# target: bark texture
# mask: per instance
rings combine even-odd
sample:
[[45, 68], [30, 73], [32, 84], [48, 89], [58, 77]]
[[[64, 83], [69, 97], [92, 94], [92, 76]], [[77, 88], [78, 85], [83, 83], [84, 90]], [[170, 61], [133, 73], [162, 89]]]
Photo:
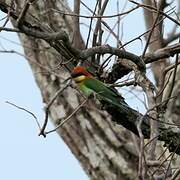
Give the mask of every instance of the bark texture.
[[[111, 122], [108, 114], [95, 108], [92, 108], [82, 108], [77, 114], [72, 117], [70, 121], [61, 128], [57, 130], [57, 132], [68, 146], [79, 161], [86, 172], [91, 179], [103, 180], [106, 179], [110, 180], [125, 179], [136, 179], [137, 175], [137, 167], [138, 159], [130, 139], [126, 139], [126, 134], [122, 128]], [[68, 69], [73, 68], [72, 63], [66, 64], [64, 69], [57, 65], [64, 60], [62, 56], [52, 48], [45, 42], [41, 40], [21, 34], [19, 34], [20, 40], [24, 48], [25, 54], [34, 74], [38, 87], [39, 85], [44, 102], [48, 103], [57, 91], [63, 86], [64, 86], [63, 81], [70, 76]], [[28, 15], [26, 19], [31, 22], [32, 16], [38, 18], [38, 21], [50, 26], [54, 31], [58, 31], [58, 29], [62, 29], [66, 31], [70, 37], [73, 37], [73, 22], [71, 17], [50, 12], [48, 11], [52, 8], [65, 12], [70, 12], [68, 7], [66, 1], [47, 0], [49, 1], [36, 1], [30, 8]], [[68, 87], [64, 92], [60, 94], [53, 104], [50, 109], [50, 116], [52, 121], [55, 125], [59, 124], [61, 120], [71, 114], [76, 107], [80, 104], [81, 98], [79, 98], [81, 95], [70, 87]], [[22, 0], [14, 1], [17, 12], [20, 12], [23, 7], [24, 1]], [[3, 2], [9, 3], [7, 0]]]
[[[142, 115], [136, 111], [130, 108], [124, 110], [123, 112], [103, 102], [106, 111], [101, 110], [90, 103], [95, 103], [90, 101], [75, 114], [71, 119], [56, 131], [69, 147], [81, 164], [85, 171], [91, 179], [104, 180], [138, 179], [139, 148], [139, 141], [136, 137], [132, 138], [131, 134], [127, 129], [137, 135], [138, 131], [136, 126], [139, 119]], [[70, 57], [77, 52], [72, 49], [67, 50], [63, 43], [67, 43], [66, 38], [62, 39], [55, 43], [55, 40], [49, 41], [48, 37], [45, 38], [46, 41], [19, 33], [19, 37], [23, 47], [26, 57], [33, 72], [36, 81], [41, 91], [44, 103], [48, 104], [59, 89], [65, 86], [64, 80], [70, 77], [70, 71], [77, 64], [77, 60]], [[24, 21], [27, 27], [39, 28], [35, 26], [39, 23], [49, 33], [59, 32], [63, 30], [67, 33], [71, 43], [78, 49], [84, 50], [85, 46], [76, 23], [80, 21], [64, 14], [71, 12], [66, 1], [62, 0], [32, 1], [32, 2], [25, 16]], [[119, 52], [119, 49], [113, 49], [109, 46], [91, 48], [90, 55], [96, 51], [99, 54], [110, 53], [112, 52], [116, 55], [124, 57], [124, 53], [131, 59], [133, 59], [133, 65], [128, 65], [127, 61], [117, 64], [109, 75], [109, 82], [114, 82], [125, 74], [129, 73], [133, 69], [136, 75], [137, 83], [141, 86], [148, 97], [150, 109], [154, 107], [162, 99], [159, 99], [155, 102], [152, 83], [146, 77], [143, 69], [144, 63], [140, 57], [127, 52]], [[163, 53], [164, 43], [162, 33], [162, 24], [153, 28], [153, 23], [162, 19], [160, 14], [145, 10], [145, 20], [147, 29], [153, 29], [151, 37], [146, 36], [146, 40], [150, 39], [153, 43], [147, 43], [149, 46], [150, 55], [146, 57], [145, 52], [142, 56], [145, 61], [151, 62], [157, 58], [161, 61], [153, 63], [152, 68], [158, 88], [162, 86], [159, 75], [168, 64], [164, 58], [168, 57], [179, 52], [179, 46], [175, 47], [175, 50], [167, 53]], [[82, 95], [75, 89], [69, 86], [61, 92], [52, 105], [49, 110], [49, 114], [54, 125], [57, 126], [73, 112], [83, 101]], [[146, 121], [142, 121], [142, 134], [147, 138], [155, 138], [159, 129], [159, 140], [163, 140], [170, 151], [178, 151], [175, 153], [180, 154], [179, 137], [180, 131], [173, 132], [171, 128], [164, 131], [164, 126], [161, 128], [157, 122], [149, 121], [149, 118], [158, 119], [157, 109], [148, 116], [144, 116]], [[8, 12], [14, 27], [17, 27], [18, 18], [21, 14], [26, 2], [23, 0], [9, 1], [11, 0], [0, 0], [0, 6], [1, 10]], [[180, 70], [177, 69], [176, 83], [172, 93], [178, 97], [172, 101], [164, 118], [171, 118], [171, 122], [177, 123], [179, 119], [179, 103], [180, 91], [179, 77]], [[156, 1], [144, 0], [144, 3], [153, 7], [158, 7], [162, 12], [165, 6], [161, 0], [159, 4], [153, 3]], [[171, 87], [169, 83], [161, 97], [166, 100], [166, 95]], [[150, 160], [155, 160], [158, 154], [154, 155], [155, 151], [150, 154], [155, 157]], [[124, 128], [112, 122], [112, 120], [124, 126]], [[86, 57], [84, 52], [80, 57]], [[164, 150], [161, 143], [160, 149]], [[159, 50], [158, 52], [153, 54], [155, 50]], [[77, 13], [79, 10], [75, 5]], [[12, 9], [16, 14], [12, 14]], [[163, 58], [158, 58], [161, 54]], [[5, 8], [4, 4], [9, 6]], [[57, 13], [57, 11], [62, 12], [64, 13]], [[155, 134], [153, 137], [153, 129]], [[156, 142], [153, 146], [156, 147]]]
[[[177, 124], [178, 127], [179, 125], [180, 113], [179, 114], [180, 105], [179, 107], [180, 101], [180, 90], [179, 92], [180, 84], [180, 69], [178, 65], [175, 77], [175, 81], [173, 83], [173, 75], [174, 69], [171, 70], [166, 77], [166, 81], [165, 82], [163, 81], [165, 69], [170, 65], [169, 62], [170, 59], [167, 59], [162, 57], [159, 61], [152, 63], [152, 66], [151, 66], [156, 83], [156, 85], [160, 92], [161, 88], [165, 88], [162, 94], [155, 100], [158, 102], [162, 102], [166, 101], [169, 97], [169, 94], [173, 86], [173, 90], [171, 96], [172, 97], [176, 97], [171, 100], [170, 100], [167, 106], [165, 112], [167, 113], [162, 112], [159, 114], [162, 121], [168, 123]], [[150, 53], [162, 48], [163, 48], [168, 45], [165, 41], [164, 36], [163, 22], [162, 19], [163, 18], [162, 14], [158, 12], [154, 13], [148, 9], [144, 9], [144, 14], [146, 29], [149, 30], [153, 30], [151, 35], [149, 38], [149, 35], [151, 32], [145, 36], [146, 41], [148, 41], [148, 37], [149, 39], [148, 50]], [[164, 12], [165, 9], [168, 5], [166, 0], [155, 1], [151, 0], [144, 0], [143, 3], [148, 6], [151, 6], [157, 8], [159, 12]], [[179, 156], [175, 157], [173, 163], [176, 166], [174, 167], [179, 166], [180, 162]], [[168, 37], [172, 40], [168, 43], [173, 42], [173, 38], [171, 38], [170, 37], [174, 37], [176, 33], [176, 32], [172, 30]], [[162, 145], [164, 145], [160, 143], [158, 147], [159, 149], [159, 153], [161, 154], [163, 150]], [[172, 129], [175, 131], [179, 131], [179, 129]]]

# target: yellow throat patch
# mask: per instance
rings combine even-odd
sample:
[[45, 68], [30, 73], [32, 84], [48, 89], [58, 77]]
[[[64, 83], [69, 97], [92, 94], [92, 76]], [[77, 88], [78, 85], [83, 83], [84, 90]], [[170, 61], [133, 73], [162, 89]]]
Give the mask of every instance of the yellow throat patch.
[[76, 83], [80, 83], [86, 79], [86, 76], [85, 75], [81, 75], [79, 76], [78, 76], [74, 78], [73, 78]]

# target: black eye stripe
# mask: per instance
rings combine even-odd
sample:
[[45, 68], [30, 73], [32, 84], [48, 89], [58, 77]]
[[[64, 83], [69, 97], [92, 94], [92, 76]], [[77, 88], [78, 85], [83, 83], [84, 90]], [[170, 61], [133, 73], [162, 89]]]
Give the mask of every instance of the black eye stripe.
[[84, 75], [83, 76], [85, 75], [82, 73], [72, 73], [71, 76], [72, 78], [76, 78], [76, 77]]

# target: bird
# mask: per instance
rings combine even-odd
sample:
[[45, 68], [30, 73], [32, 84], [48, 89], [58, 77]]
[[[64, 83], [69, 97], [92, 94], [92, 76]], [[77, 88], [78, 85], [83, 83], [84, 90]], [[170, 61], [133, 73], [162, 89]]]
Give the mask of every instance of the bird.
[[87, 97], [91, 96], [98, 97], [96, 98], [100, 101], [104, 101], [108, 103], [110, 103], [110, 105], [113, 105], [120, 108], [127, 108], [129, 107], [127, 103], [125, 101], [123, 97], [119, 94], [117, 90], [109, 86], [103, 82], [95, 78], [85, 67], [81, 66], [77, 66], [72, 70], [71, 75], [71, 76], [74, 81], [77, 85], [78, 87]]

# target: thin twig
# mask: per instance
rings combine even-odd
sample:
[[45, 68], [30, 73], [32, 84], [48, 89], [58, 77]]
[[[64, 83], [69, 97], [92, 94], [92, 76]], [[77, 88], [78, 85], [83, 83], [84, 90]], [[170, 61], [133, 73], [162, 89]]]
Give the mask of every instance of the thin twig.
[[[141, 36], [142, 37], [151, 31], [151, 27], [150, 29], [145, 32], [144, 32], [138, 36], [125, 43], [121, 46], [118, 48], [122, 49], [120, 48], [124, 49], [124, 47], [137, 40], [141, 40]], [[150, 56], [148, 60], [146, 56], [144, 59], [145, 63], [147, 64], [153, 62], [153, 60], [150, 60], [153, 55], [151, 57]], [[117, 34], [116, 36], [112, 30], [115, 28], [113, 27], [111, 31], [109, 32], [113, 34], [116, 39], [118, 39]], [[159, 25], [165, 18], [162, 19], [158, 22], [156, 23], [155, 27]], [[107, 59], [111, 58], [113, 55], [110, 55]], [[156, 58], [156, 61], [160, 59], [162, 58], [158, 58], [157, 60]], [[168, 55], [170, 55], [169, 53]]]
[[[179, 54], [177, 54], [176, 57], [175, 66], [173, 74], [173, 77], [171, 85], [170, 90], [167, 97], [169, 99], [171, 96], [173, 91], [176, 78], [176, 75], [178, 63]], [[167, 105], [169, 101], [167, 101], [164, 105], [165, 108], [167, 108]]]
[[16, 32], [20, 33], [21, 31], [15, 28], [12, 28], [0, 27], [0, 31], [5, 31], [12, 32]]
[[179, 145], [178, 145], [172, 154], [172, 155], [168, 164], [168, 166], [166, 170], [165, 177], [164, 175], [164, 180], [166, 180], [166, 177], [168, 177], [171, 164], [176, 151]]
[[[17, 51], [13, 50], [0, 50], [0, 53], [13, 53], [25, 58], [26, 59], [32, 63], [38, 66], [46, 71], [47, 73], [52, 74], [59, 78], [59, 74], [58, 74], [52, 71], [55, 69], [50, 69], [47, 67], [46, 67], [33, 59], [34, 58], [27, 57], [23, 54]], [[42, 73], [43, 72], [39, 72], [37, 73]], [[38, 72], [34, 72], [36, 73]], [[63, 63], [62, 64], [63, 66]]]
[[96, 3], [94, 10], [92, 14], [93, 14], [91, 20], [90, 19], [89, 29], [88, 36], [87, 37], [85, 49], [87, 49], [89, 41], [92, 28], [93, 17], [95, 16], [96, 9], [99, 1], [97, 0]]
[[64, 120], [61, 122], [60, 123], [57, 127], [52, 130], [45, 132], [46, 135], [50, 133], [54, 132], [61, 127], [66, 123], [68, 122], [66, 121], [69, 121], [73, 115], [77, 113], [81, 107], [83, 107], [85, 103], [86, 103], [88, 99], [85, 99], [71, 114]]
[[162, 167], [164, 163], [168, 161], [168, 158], [172, 156], [172, 153], [171, 153], [163, 160], [165, 161], [162, 161], [158, 168], [155, 170], [154, 171], [152, 174], [152, 178], [156, 172], [158, 172], [161, 167]]
[[168, 145], [160, 155], [157, 159], [160, 160], [165, 154], [169, 148], [172, 142], [171, 141]]
[[[161, 88], [160, 89], [157, 94], [155, 98], [157, 99], [160, 95], [161, 97], [158, 99], [162, 99], [162, 96], [163, 92], [167, 86], [169, 82], [170, 78], [172, 74], [172, 72], [170, 72], [168, 77], [165, 83], [164, 82], [165, 76], [162, 76], [163, 78], [162, 77], [164, 86]], [[162, 75], [164, 73], [163, 71]]]
[[[99, 20], [98, 18], [99, 23], [97, 22], [99, 24], [95, 24], [97, 25], [97, 33], [95, 33], [99, 36], [96, 37], [97, 41], [95, 42], [95, 46], [100, 45], [102, 45], [102, 37], [103, 33], [101, 21], [101, 17]], [[98, 7], [98, 13], [101, 13], [103, 7], [102, 6], [102, 0], [99, 0]], [[98, 54], [96, 57], [96, 62], [100, 62], [100, 57], [102, 56]], [[107, 3], [105, 2], [106, 3], [105, 6], [106, 8]], [[94, 32], [96, 31], [96, 25], [95, 27], [95, 31]], [[93, 42], [94, 40], [94, 35], [93, 37]], [[107, 1], [108, 3], [108, 0]], [[92, 59], [93, 61], [93, 58]]]
[[[54, 9], [49, 9], [48, 11], [53, 11], [63, 15], [72, 16], [84, 18], [91, 19], [96, 19], [107, 18], [111, 18], [123, 16], [130, 13], [131, 12], [139, 8], [138, 4], [137, 6], [136, 6], [133, 8], [125, 12], [121, 13], [119, 13], [111, 15], [95, 15], [95, 14], [91, 16], [77, 14], [73, 13], [69, 13], [62, 11]], [[85, 5], [82, 1], [80, 2], [84, 5]], [[100, 0], [97, 0], [96, 4], [98, 1]], [[47, 11], [45, 12], [46, 14], [47, 12]], [[89, 11], [89, 8], [88, 9]]]
[[180, 36], [180, 32], [178, 32], [178, 33], [170, 35], [167, 39], [165, 39], [163, 43], [164, 43], [164, 46], [166, 46], [173, 41], [179, 38]]
[[152, 27], [148, 36], [144, 50], [142, 54], [142, 58], [144, 58], [145, 54], [151, 39], [153, 33], [157, 23], [159, 19], [161, 6], [159, 6], [156, 18], [153, 23]]
[[[101, 18], [97, 20], [94, 32], [93, 36], [92, 45], [93, 47], [97, 45], [97, 41], [98, 31], [100, 30], [101, 24]], [[99, 15], [103, 15], [104, 12], [106, 8], [107, 4], [109, 0], [105, 0], [102, 7], [99, 11]], [[99, 4], [100, 2], [100, 0], [99, 0]]]
[[117, 87], [130, 86], [135, 85], [136, 81], [135, 83], [135, 80], [130, 80], [132, 81], [124, 81], [126, 82], [115, 84], [117, 83], [113, 84], [110, 84], [110, 87]]
[[[135, 4], [140, 6], [141, 7], [145, 8], [150, 11], [156, 12], [157, 14], [158, 10], [158, 9], [152, 6], [144, 4], [141, 4], [137, 2], [132, 0], [127, 0]], [[179, 22], [173, 18], [162, 11], [159, 11], [161, 14], [169, 19], [173, 22], [180, 26], [180, 22]]]
[[[79, 16], [74, 16], [73, 19], [73, 41], [72, 39], [73, 43], [73, 46], [78, 48], [79, 46], [80, 48], [79, 36], [80, 38], [80, 23], [79, 23], [80, 21]], [[80, 0], [74, 0], [74, 12], [75, 14], [79, 14], [80, 12]]]
[[177, 180], [177, 178], [180, 174], [180, 169], [178, 169], [174, 175], [171, 180]]
[[47, 125], [48, 121], [49, 110], [51, 106], [56, 99], [59, 95], [61, 93], [69, 86], [69, 83], [67, 84], [63, 87], [58, 90], [54, 95], [47, 105], [45, 109], [45, 116], [44, 123], [40, 131], [39, 136], [42, 135], [45, 137], [46, 137], [45, 129]]
[[26, 0], [22, 10], [21, 11], [21, 12], [16, 22], [17, 22], [17, 26], [20, 30], [21, 28], [21, 26], [27, 12], [30, 6], [29, 0]]
[[145, 160], [144, 155], [145, 157], [144, 152], [144, 137], [141, 129], [141, 125], [143, 121], [144, 116], [142, 116], [139, 121], [137, 125], [137, 129], [139, 134], [140, 140], [140, 146], [139, 150], [140, 148], [139, 154], [139, 158], [138, 171], [138, 175], [140, 179], [144, 179], [145, 168], [144, 163]]
[[[119, 40], [120, 38], [120, 19], [121, 21], [120, 16], [118, 16], [117, 19], [117, 36]], [[118, 0], [116, 1], [117, 5], [117, 13], [119, 13], [119, 1]], [[117, 40], [117, 49], [119, 46], [119, 44]]]
[[39, 129], [41, 129], [40, 122], [39, 124], [38, 119], [35, 115], [35, 114], [28, 110], [13, 103], [12, 102], [6, 101], [5, 103], [9, 104], [15, 107], [28, 113], [34, 118], [37, 124]]
[[[114, 33], [114, 32], [111, 28], [105, 21], [101, 20], [101, 22], [111, 33], [118, 41], [118, 35], [117, 37], [116, 33]], [[81, 1], [82, 5], [87, 8], [90, 12], [93, 12], [86, 4]], [[120, 40], [119, 43], [120, 44], [122, 44]]]

